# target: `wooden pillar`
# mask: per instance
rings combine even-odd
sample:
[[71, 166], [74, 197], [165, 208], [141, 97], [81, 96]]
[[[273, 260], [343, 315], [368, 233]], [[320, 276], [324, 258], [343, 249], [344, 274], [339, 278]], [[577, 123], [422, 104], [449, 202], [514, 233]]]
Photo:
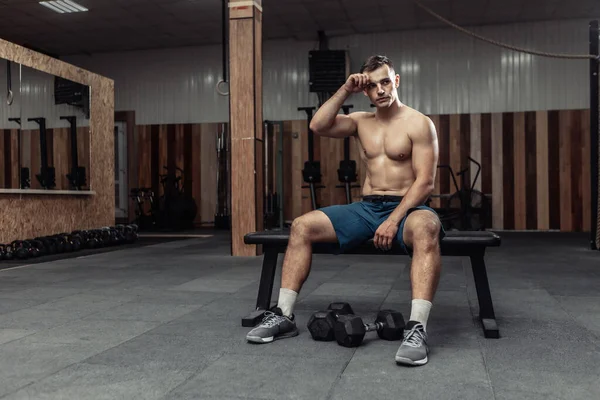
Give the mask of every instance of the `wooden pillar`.
[[245, 256], [258, 255], [260, 250], [254, 246], [244, 245], [243, 238], [246, 233], [263, 229], [263, 153], [262, 76], [262, 0], [229, 0], [229, 41], [230, 87], [231, 163], [231, 220], [232, 256]]

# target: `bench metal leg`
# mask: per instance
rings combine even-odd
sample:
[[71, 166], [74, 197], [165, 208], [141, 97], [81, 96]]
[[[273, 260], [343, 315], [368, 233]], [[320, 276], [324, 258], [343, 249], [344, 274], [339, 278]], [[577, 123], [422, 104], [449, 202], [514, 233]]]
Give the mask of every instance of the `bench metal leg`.
[[252, 313], [242, 318], [242, 326], [247, 327], [251, 327], [256, 326], [263, 317], [265, 311], [270, 308], [271, 299], [275, 276], [278, 258], [278, 253], [277, 249], [264, 248], [264, 252], [262, 270], [260, 280], [259, 289], [257, 297], [256, 308]]
[[489, 338], [499, 338], [499, 331], [495, 316], [487, 274], [484, 258], [484, 254], [483, 252], [479, 254], [474, 254], [470, 256], [471, 263], [476, 289], [479, 305], [479, 316], [484, 332], [484, 337]]

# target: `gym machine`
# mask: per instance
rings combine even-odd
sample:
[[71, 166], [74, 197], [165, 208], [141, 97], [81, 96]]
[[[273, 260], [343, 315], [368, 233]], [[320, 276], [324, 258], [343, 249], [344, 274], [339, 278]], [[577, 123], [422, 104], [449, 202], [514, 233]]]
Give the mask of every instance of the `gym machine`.
[[229, 149], [227, 137], [225, 129], [226, 124], [222, 124], [221, 129], [217, 134], [217, 143], [216, 147], [217, 153], [217, 201], [214, 222], [215, 229], [231, 229], [231, 224], [229, 210], [228, 188], [229, 186], [228, 178], [229, 174]]
[[70, 183], [72, 190], [80, 190], [86, 186], [86, 172], [85, 168], [78, 165], [78, 154], [77, 131], [76, 116], [61, 116], [60, 119], [68, 121], [70, 125], [71, 159], [72, 157], [71, 172], [66, 175]]
[[[346, 137], [344, 140], [344, 159], [340, 161], [338, 171], [338, 179], [343, 185], [337, 185], [336, 188], [345, 188], [346, 198], [347, 204], [350, 204], [352, 201], [351, 188], [360, 188], [360, 185], [351, 185], [357, 181], [357, 174], [356, 172], [357, 168], [355, 160], [350, 160], [350, 138]], [[348, 115], [350, 108], [353, 108], [353, 105], [343, 105], [342, 109], [345, 115]]]
[[55, 168], [48, 165], [48, 152], [46, 136], [46, 118], [43, 117], [39, 118], [28, 118], [28, 121], [32, 121], [38, 124], [40, 128], [40, 143], [41, 163], [41, 167], [40, 174], [35, 175], [43, 189], [52, 189], [56, 186], [55, 179]]
[[[163, 187], [163, 196], [159, 198], [161, 228], [170, 229], [189, 229], [193, 228], [198, 209], [195, 200], [190, 192], [186, 191], [185, 186], [182, 182], [184, 182], [184, 171], [180, 168], [175, 166], [171, 169], [166, 166], [162, 167], [168, 171], [163, 175], [159, 175], [160, 182]], [[179, 175], [175, 172], [173, 170], [179, 171]]]
[[321, 181], [322, 176], [321, 171], [320, 162], [314, 160], [314, 134], [310, 128], [310, 125], [315, 107], [299, 107], [297, 111], [305, 111], [307, 116], [308, 134], [308, 160], [304, 164], [304, 168], [302, 171], [304, 182], [308, 184], [307, 186], [302, 186], [302, 188], [309, 188], [310, 190], [312, 209], [316, 210], [319, 206], [316, 199], [316, 189], [326, 187], [322, 185], [316, 185], [322, 182]]
[[[283, 136], [283, 122], [277, 122], [265, 120], [264, 125], [264, 178], [265, 185], [264, 216], [264, 229], [268, 230], [277, 228], [283, 230]], [[276, 145], [271, 151], [268, 144]], [[273, 150], [275, 151], [275, 161], [273, 158]], [[276, 125], [279, 129], [275, 134]], [[276, 188], [272, 188], [275, 181]]]

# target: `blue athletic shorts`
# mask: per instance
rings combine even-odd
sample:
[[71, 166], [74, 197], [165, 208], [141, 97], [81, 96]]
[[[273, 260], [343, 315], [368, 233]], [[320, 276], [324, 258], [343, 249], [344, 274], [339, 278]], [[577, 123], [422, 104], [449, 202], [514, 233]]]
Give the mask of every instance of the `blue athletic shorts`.
[[[319, 210], [326, 214], [332, 223], [337, 235], [339, 248], [334, 248], [333, 253], [339, 254], [369, 239], [373, 238], [377, 229], [388, 217], [400, 203], [402, 197], [394, 196], [365, 196], [363, 200], [349, 204], [339, 205], [335, 205], [319, 208]], [[396, 237], [402, 248], [409, 256], [412, 256], [412, 249], [407, 246], [403, 239], [403, 229], [407, 217], [412, 211], [419, 210], [429, 210], [438, 216], [434, 209], [424, 205], [420, 205], [409, 209], [400, 224]], [[443, 226], [440, 230], [440, 240], [446, 235]]]

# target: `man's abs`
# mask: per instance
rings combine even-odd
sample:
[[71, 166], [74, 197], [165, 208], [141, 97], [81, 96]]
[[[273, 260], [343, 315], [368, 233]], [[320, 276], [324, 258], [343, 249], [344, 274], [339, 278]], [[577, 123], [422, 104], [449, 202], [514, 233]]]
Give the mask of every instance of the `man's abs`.
[[389, 195], [404, 196], [414, 181], [414, 176], [410, 160], [400, 162], [382, 157], [375, 160], [363, 160], [367, 172], [362, 192], [363, 195], [377, 194], [378, 195]]

